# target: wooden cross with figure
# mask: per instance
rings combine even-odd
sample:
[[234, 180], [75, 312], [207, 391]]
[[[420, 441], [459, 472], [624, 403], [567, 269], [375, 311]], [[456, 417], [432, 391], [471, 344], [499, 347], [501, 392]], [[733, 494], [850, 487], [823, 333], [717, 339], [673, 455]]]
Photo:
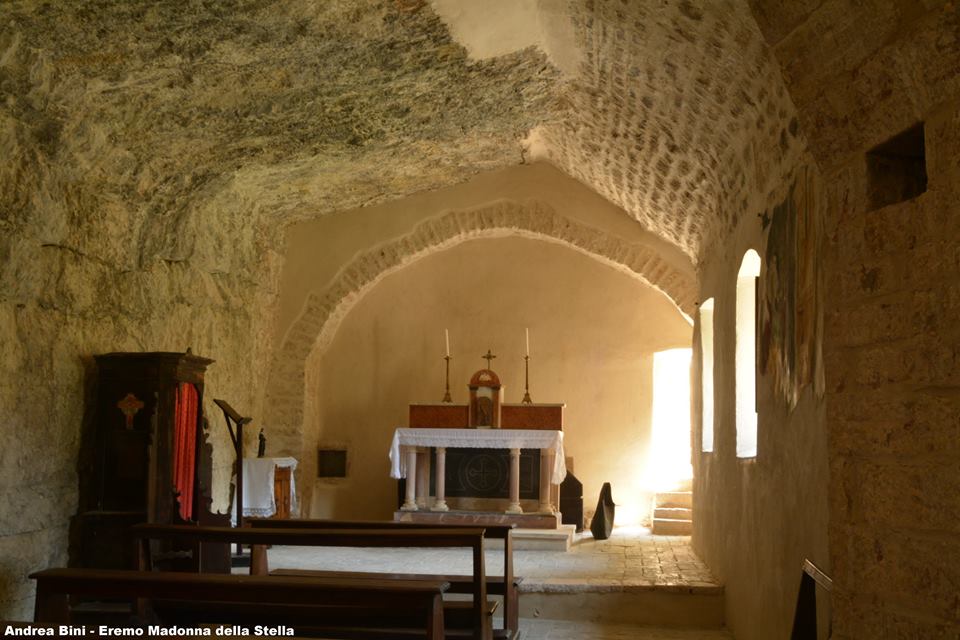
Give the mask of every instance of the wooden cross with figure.
[[490, 349], [488, 349], [487, 353], [483, 356], [482, 357], [482, 358], [487, 360], [487, 370], [491, 369], [491, 361], [497, 357], [493, 354], [492, 353]]

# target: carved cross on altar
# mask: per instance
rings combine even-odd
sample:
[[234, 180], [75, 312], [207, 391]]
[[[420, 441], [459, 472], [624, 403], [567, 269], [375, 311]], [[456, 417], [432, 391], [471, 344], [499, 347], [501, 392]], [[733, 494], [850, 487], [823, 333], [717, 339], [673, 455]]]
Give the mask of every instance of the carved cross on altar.
[[492, 353], [490, 349], [488, 349], [487, 354], [483, 356], [482, 357], [482, 358], [487, 360], [487, 369], [491, 369], [491, 361], [497, 357], [493, 354]]

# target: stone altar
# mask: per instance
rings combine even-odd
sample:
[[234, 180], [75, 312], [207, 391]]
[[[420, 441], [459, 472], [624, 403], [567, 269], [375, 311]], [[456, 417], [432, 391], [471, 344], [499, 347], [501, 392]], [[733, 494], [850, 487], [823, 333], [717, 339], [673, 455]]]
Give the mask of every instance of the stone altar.
[[[400, 512], [416, 512], [425, 507], [428, 512], [443, 513], [449, 511], [446, 501], [446, 448], [471, 449], [507, 449], [510, 453], [509, 503], [505, 513], [511, 515], [520, 515], [524, 513], [520, 503], [520, 449], [535, 449], [540, 451], [539, 515], [547, 515], [556, 521], [556, 509], [552, 502], [552, 487], [562, 482], [566, 474], [562, 431], [527, 429], [398, 428], [395, 432], [390, 450], [391, 478], [406, 478], [406, 496]], [[418, 457], [422, 461], [427, 456], [417, 456], [432, 447], [436, 450], [435, 495], [432, 505], [427, 506], [426, 482], [418, 481], [418, 474], [424, 474], [427, 470], [418, 467]], [[471, 514], [474, 519], [479, 514]]]

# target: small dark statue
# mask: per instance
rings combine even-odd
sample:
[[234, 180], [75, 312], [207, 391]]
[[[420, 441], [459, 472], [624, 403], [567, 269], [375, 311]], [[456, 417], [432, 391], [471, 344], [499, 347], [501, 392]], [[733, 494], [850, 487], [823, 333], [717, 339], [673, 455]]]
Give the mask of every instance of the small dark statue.
[[609, 482], [603, 484], [600, 494], [596, 510], [591, 522], [590, 529], [595, 540], [605, 540], [610, 537], [614, 525], [615, 507], [612, 497], [611, 486]]
[[258, 447], [258, 458], [263, 458], [265, 455], [266, 444], [266, 440], [263, 429], [261, 427], [258, 437], [259, 442]]

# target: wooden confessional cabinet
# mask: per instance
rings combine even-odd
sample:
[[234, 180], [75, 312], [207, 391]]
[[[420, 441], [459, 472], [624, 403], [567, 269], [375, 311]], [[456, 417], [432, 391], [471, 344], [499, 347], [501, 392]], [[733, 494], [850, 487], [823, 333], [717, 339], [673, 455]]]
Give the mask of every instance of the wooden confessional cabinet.
[[[85, 416], [78, 471], [80, 483], [78, 516], [73, 521], [71, 540], [71, 565], [94, 568], [129, 568], [134, 566], [133, 546], [126, 536], [127, 527], [140, 522], [229, 526], [229, 515], [211, 513], [212, 447], [205, 440], [202, 410], [205, 368], [214, 361], [188, 353], [112, 353], [95, 357], [96, 366], [95, 387], [91, 391]], [[229, 550], [226, 545], [205, 545], [196, 549], [166, 549], [182, 569], [229, 573]]]

